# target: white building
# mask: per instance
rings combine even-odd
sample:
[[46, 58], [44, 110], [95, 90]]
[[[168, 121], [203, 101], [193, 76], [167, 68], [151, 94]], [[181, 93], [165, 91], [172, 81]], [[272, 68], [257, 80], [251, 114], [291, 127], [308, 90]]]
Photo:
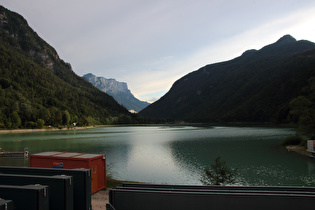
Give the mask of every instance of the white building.
[[314, 157], [315, 155], [315, 140], [308, 140], [307, 143], [307, 151], [312, 153]]

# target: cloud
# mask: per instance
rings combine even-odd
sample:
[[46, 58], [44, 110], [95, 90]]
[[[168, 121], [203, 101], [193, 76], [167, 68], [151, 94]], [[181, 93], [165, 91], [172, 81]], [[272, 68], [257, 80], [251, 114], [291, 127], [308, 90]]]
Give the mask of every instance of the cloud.
[[[293, 13], [287, 16], [284, 16], [272, 22], [260, 25], [242, 33], [236, 34], [230, 37], [212, 44], [205, 46], [190, 54], [189, 58], [183, 59], [179, 62], [174, 59], [174, 62], [166, 66], [164, 70], [154, 73], [143, 72], [143, 75], [140, 80], [144, 82], [140, 85], [144, 88], [137, 89], [137, 84], [134, 85], [133, 89], [137, 93], [144, 95], [151, 90], [164, 90], [165, 93], [176, 80], [187, 74], [208, 64], [225, 61], [229, 60], [241, 55], [245, 51], [249, 49], [259, 49], [278, 40], [281, 37], [286, 34], [290, 34], [299, 39], [308, 36], [314, 40], [314, 32], [312, 29], [315, 22], [315, 7], [312, 7], [306, 10], [301, 10]], [[152, 84], [148, 81], [160, 81]], [[309, 30], [309, 34], [305, 32]]]

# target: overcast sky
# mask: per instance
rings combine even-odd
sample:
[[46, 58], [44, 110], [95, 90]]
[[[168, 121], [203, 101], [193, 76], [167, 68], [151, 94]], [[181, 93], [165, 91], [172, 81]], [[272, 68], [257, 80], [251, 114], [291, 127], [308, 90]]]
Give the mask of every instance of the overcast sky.
[[259, 49], [268, 44], [275, 42], [285, 34], [290, 34], [298, 40], [303, 39], [315, 42], [315, 0], [167, 0], [0, 0], [0, 4], [10, 10], [21, 14], [32, 28], [46, 41], [56, 49], [61, 59], [71, 64], [75, 72], [80, 76], [88, 73], [107, 78], [113, 78], [121, 82], [126, 82], [132, 93], [141, 100], [149, 100], [154, 97], [160, 97], [166, 93], [174, 82], [183, 76], [207, 64], [228, 60], [238, 56], [248, 49]]

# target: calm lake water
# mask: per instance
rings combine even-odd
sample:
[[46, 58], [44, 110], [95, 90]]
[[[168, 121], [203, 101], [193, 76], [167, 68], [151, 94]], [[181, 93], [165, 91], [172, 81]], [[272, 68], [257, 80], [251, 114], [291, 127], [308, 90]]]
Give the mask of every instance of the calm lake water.
[[[243, 127], [201, 127], [185, 126], [181, 127], [161, 126], [132, 126], [128, 127], [102, 127], [83, 130], [61, 131], [44, 132], [17, 134], [0, 134], [0, 147], [8, 151], [22, 151], [25, 147], [29, 148], [30, 153], [36, 153], [46, 151], [59, 151], [106, 154], [107, 158], [108, 169], [113, 176], [118, 179], [164, 184], [201, 184], [200, 179], [204, 172], [204, 168], [210, 165], [216, 157], [220, 156], [226, 161], [228, 166], [239, 169], [238, 184], [246, 185], [291, 186], [315, 186], [315, 160], [287, 151], [279, 145], [284, 138], [295, 134], [295, 129], [285, 128]], [[0, 165], [28, 165], [28, 160], [0, 158]]]

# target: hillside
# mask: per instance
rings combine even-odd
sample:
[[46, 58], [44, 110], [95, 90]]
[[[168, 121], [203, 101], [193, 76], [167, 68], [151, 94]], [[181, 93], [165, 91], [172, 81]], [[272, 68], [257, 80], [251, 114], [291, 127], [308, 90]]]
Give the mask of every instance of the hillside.
[[143, 109], [149, 105], [149, 103], [142, 101], [138, 100], [131, 92], [127, 87], [127, 83], [121, 82], [119, 82], [114, 79], [107, 79], [103, 77], [97, 77], [91, 73], [87, 74], [86, 74], [82, 77], [91, 83], [96, 87], [102, 91], [112, 96], [118, 103], [122, 105], [130, 111], [133, 110], [137, 112], [141, 111]]
[[[145, 116], [160, 118], [169, 118], [191, 122], [240, 122], [263, 123], [289, 123], [295, 120], [292, 115], [293, 111], [289, 103], [298, 96], [309, 95], [314, 91], [310, 89], [310, 83], [315, 75], [315, 44], [306, 40], [297, 41], [288, 34], [274, 43], [264, 47], [259, 50], [248, 50], [238, 57], [229, 61], [208, 65], [188, 74], [175, 82], [169, 92], [156, 102], [150, 105], [139, 113]], [[308, 99], [313, 102], [309, 107], [314, 106], [314, 99]], [[307, 93], [306, 89], [311, 91]]]
[[70, 64], [60, 59], [55, 49], [48, 44], [42, 39], [28, 26], [27, 22], [23, 17], [0, 6], [0, 128], [28, 128], [41, 127], [45, 125], [59, 126], [77, 123], [77, 125], [108, 124], [123, 122], [125, 118], [130, 123], [131, 117], [127, 110], [116, 102], [112, 97], [94, 87], [94, 86], [74, 73]]

